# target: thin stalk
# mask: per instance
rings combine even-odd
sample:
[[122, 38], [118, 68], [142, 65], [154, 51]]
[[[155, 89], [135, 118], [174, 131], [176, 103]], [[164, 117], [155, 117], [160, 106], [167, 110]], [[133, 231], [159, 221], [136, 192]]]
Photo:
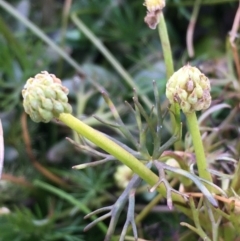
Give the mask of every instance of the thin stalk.
[[138, 160], [128, 152], [111, 140], [106, 136], [100, 132], [87, 125], [81, 121], [70, 114], [63, 113], [57, 118], [61, 121], [74, 130], [79, 134], [83, 136], [107, 152], [115, 157], [126, 165], [130, 167], [134, 172], [140, 176], [150, 184], [153, 185], [158, 181], [158, 177], [149, 170], [149, 169], [145, 167], [145, 165]]
[[166, 67], [166, 76], [168, 80], [172, 75], [174, 72], [174, 67], [172, 55], [171, 47], [168, 35], [168, 33], [164, 16], [162, 12], [161, 12], [159, 16], [159, 20], [158, 29], [159, 35], [161, 42], [164, 59], [164, 60]]
[[1, 178], [3, 168], [4, 160], [4, 143], [3, 130], [1, 120], [0, 118], [0, 180]]
[[4, 180], [11, 182], [17, 185], [19, 185], [26, 188], [33, 188], [33, 185], [29, 182], [27, 180], [26, 181], [24, 177], [17, 177], [11, 174], [3, 173], [2, 174], [1, 179]]
[[[164, 60], [166, 67], [166, 76], [167, 80], [171, 77], [174, 72], [174, 68], [172, 54], [171, 47], [168, 35], [168, 33], [163, 13], [161, 12], [159, 16], [159, 20], [158, 29], [159, 35], [161, 42], [164, 59]], [[180, 109], [179, 104], [175, 103], [177, 104], [172, 104], [170, 110], [170, 116], [173, 129], [174, 130], [176, 130], [179, 125], [181, 121], [180, 116]], [[179, 150], [182, 148], [182, 144], [180, 139], [174, 143], [174, 146], [175, 150]]]
[[240, 162], [238, 162], [237, 167], [236, 167], [234, 176], [232, 180], [231, 187], [237, 194], [240, 188]]
[[[66, 35], [68, 24], [69, 14], [72, 3], [72, 0], [65, 0], [64, 3], [62, 15], [62, 19], [60, 39], [60, 47], [64, 49]], [[57, 69], [58, 68], [57, 74], [58, 72], [57, 76], [61, 76], [62, 75], [63, 63], [63, 59], [61, 58], [59, 58]]]
[[200, 218], [199, 214], [201, 213], [200, 210], [200, 209], [202, 205], [202, 200], [204, 199], [200, 199], [199, 203], [198, 204], [196, 208], [194, 202], [194, 201], [192, 197], [189, 199], [189, 203], [193, 214], [193, 222], [194, 220], [195, 227], [186, 223], [180, 223], [184, 226], [186, 226], [190, 229], [195, 232], [205, 241], [211, 241], [211, 240], [207, 235], [203, 229], [202, 225], [202, 220]]
[[23, 138], [24, 143], [26, 148], [26, 152], [33, 166], [42, 174], [50, 180], [60, 186], [65, 188], [69, 188], [69, 185], [63, 180], [58, 176], [53, 173], [46, 168], [39, 162], [38, 161], [33, 152], [31, 144], [31, 141], [27, 126], [27, 117], [26, 113], [23, 113], [21, 117], [22, 132]]
[[219, 240], [218, 236], [219, 238], [219, 225], [222, 219], [222, 216], [218, 217], [217, 221], [215, 221], [215, 219], [214, 215], [213, 210], [209, 202], [207, 201], [209, 200], [204, 200], [204, 203], [206, 211], [208, 214], [209, 218], [211, 222], [212, 230], [212, 241], [217, 241]]
[[194, 53], [193, 40], [194, 31], [195, 27], [199, 12], [202, 0], [196, 0], [194, 4], [193, 10], [190, 21], [188, 27], [187, 32], [186, 41], [188, 52], [189, 57], [192, 58], [194, 57]]
[[[207, 168], [208, 168], [202, 141], [199, 128], [197, 119], [195, 111], [191, 113], [187, 113], [186, 116], [188, 124], [188, 126], [191, 136], [192, 136], [193, 144], [195, 152], [197, 164], [199, 175], [202, 178], [210, 182], [212, 182], [212, 178], [210, 174], [207, 170]], [[210, 188], [210, 186], [207, 187]]]
[[[139, 224], [150, 212], [157, 204], [158, 203], [163, 199], [163, 197], [160, 193], [155, 197], [153, 197], [155, 198], [150, 201], [152, 202], [149, 202], [137, 216], [135, 219], [136, 224]], [[173, 179], [173, 181], [169, 184], [172, 186], [174, 186], [178, 181], [177, 179]]]

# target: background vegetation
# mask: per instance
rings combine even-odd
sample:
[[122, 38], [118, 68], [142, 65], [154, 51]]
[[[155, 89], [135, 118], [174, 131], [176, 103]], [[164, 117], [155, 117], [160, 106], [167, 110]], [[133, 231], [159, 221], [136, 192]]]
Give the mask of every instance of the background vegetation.
[[[40, 71], [45, 70], [58, 76], [70, 90], [70, 99], [75, 115], [89, 124], [115, 137], [119, 134], [92, 117], [96, 115], [108, 122], [114, 122], [99, 92], [103, 87], [107, 92], [118, 109], [125, 123], [134, 130], [132, 117], [124, 104], [125, 99], [130, 102], [133, 94], [132, 85], [138, 86], [138, 94], [153, 101], [152, 80], [156, 80], [161, 96], [161, 101], [165, 104], [165, 68], [158, 33], [148, 28], [144, 22], [146, 10], [141, 1], [109, 0], [94, 0], [66, 1], [55, 0], [29, 1], [12, 0], [8, 1], [18, 12], [12, 13], [0, 4], [0, 117], [4, 128], [5, 151], [4, 173], [0, 182], [0, 214], [9, 211], [9, 215], [0, 215], [0, 241], [37, 241], [64, 240], [69, 241], [92, 240], [103, 240], [104, 236], [103, 228], [97, 226], [87, 232], [82, 231], [88, 222], [82, 218], [91, 211], [113, 203], [122, 191], [114, 180], [114, 176], [118, 163], [114, 163], [78, 171], [72, 170], [72, 166], [82, 163], [91, 162], [94, 158], [77, 149], [65, 139], [66, 136], [78, 140], [78, 136], [65, 127], [56, 122], [48, 124], [37, 124], [27, 120], [23, 112], [21, 92], [26, 80]], [[193, 41], [195, 50], [194, 58], [189, 59], [186, 46], [186, 33], [195, 1], [179, 0], [168, 0], [164, 12], [171, 42], [176, 69], [188, 62], [198, 66], [210, 77], [213, 84], [212, 92], [215, 103], [229, 103], [233, 109], [218, 112], [212, 122], [213, 127], [223, 122], [239, 104], [239, 85], [227, 88], [232, 74], [226, 72], [230, 56], [229, 47], [227, 43], [228, 33], [231, 29], [239, 1], [229, 0], [202, 1], [195, 28]], [[185, 231], [178, 223], [187, 219], [178, 213], [169, 211], [163, 199], [139, 226], [140, 235], [148, 240], [177, 240]], [[123, 72], [116, 71], [112, 61], [108, 60], [84, 32], [82, 27], [76, 19], [82, 21], [95, 36], [92, 41], [102, 42], [131, 77], [134, 82], [129, 82]], [[236, 113], [230, 126], [223, 134], [229, 141], [225, 143], [225, 148], [233, 147], [237, 159], [239, 134], [235, 127], [239, 122], [239, 115]], [[140, 212], [145, 204], [149, 202], [155, 194], [147, 193], [144, 183], [136, 199], [136, 212]], [[166, 132], [162, 139], [166, 140], [170, 137], [169, 127], [166, 122]], [[30, 22], [24, 23], [17, 19], [21, 14]], [[60, 46], [71, 58], [70, 60], [55, 46]], [[124, 216], [117, 225], [120, 231], [124, 223]], [[39, 29], [30, 29], [28, 23], [36, 25]], [[119, 140], [129, 143], [120, 136]], [[168, 106], [163, 104], [163, 109]]]

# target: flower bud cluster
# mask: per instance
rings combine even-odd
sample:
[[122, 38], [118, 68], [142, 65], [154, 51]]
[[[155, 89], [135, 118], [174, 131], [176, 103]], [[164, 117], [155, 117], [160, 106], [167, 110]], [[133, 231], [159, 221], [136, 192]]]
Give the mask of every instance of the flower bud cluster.
[[72, 109], [68, 102], [67, 93], [68, 95], [68, 89], [62, 85], [61, 80], [54, 75], [50, 74], [46, 71], [42, 71], [39, 75], [38, 73], [34, 78], [29, 78], [22, 91], [23, 101], [23, 105], [26, 113], [30, 115], [31, 119], [36, 122], [48, 122], [55, 117], [57, 117], [62, 113], [71, 113]]
[[211, 102], [211, 98], [210, 91], [211, 89], [209, 80], [203, 73], [202, 74], [198, 68], [190, 66], [191, 65], [186, 65], [174, 73], [168, 81], [166, 87], [166, 95], [172, 105], [174, 103], [179, 103], [180, 107], [184, 113], [189, 113], [206, 109], [210, 106]]

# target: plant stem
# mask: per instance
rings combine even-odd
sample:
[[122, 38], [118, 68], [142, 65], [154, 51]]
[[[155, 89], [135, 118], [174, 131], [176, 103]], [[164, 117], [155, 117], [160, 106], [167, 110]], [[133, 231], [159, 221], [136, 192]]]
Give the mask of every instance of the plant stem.
[[133, 156], [128, 152], [100, 132], [87, 125], [81, 121], [70, 114], [62, 113], [64, 114], [60, 114], [59, 119], [63, 122], [68, 126], [101, 148], [107, 152], [115, 157], [126, 165], [130, 167], [136, 174], [138, 174], [145, 180], [149, 183], [153, 185], [158, 181], [158, 177], [154, 174], [147, 168], [146, 168], [144, 164], [139, 161]]
[[[161, 12], [159, 16], [159, 20], [158, 29], [159, 35], [161, 42], [164, 59], [164, 60], [166, 67], [166, 76], [167, 80], [171, 77], [174, 72], [174, 68], [172, 54], [171, 47], [169, 39], [166, 25], [164, 16], [162, 12]], [[180, 116], [180, 109], [179, 104], [175, 103], [177, 104], [172, 104], [170, 110], [171, 110], [170, 114], [173, 131], [176, 131], [181, 121]], [[180, 139], [174, 143], [174, 146], [175, 150], [180, 150], [182, 147], [181, 139]]]
[[[197, 119], [195, 111], [191, 113], [187, 113], [186, 116], [188, 124], [188, 126], [191, 136], [192, 136], [193, 144], [195, 152], [197, 164], [199, 175], [202, 178], [210, 182], [212, 182], [212, 178], [210, 174], [207, 170], [207, 162], [205, 156], [205, 154], [201, 137], [200, 133]], [[208, 186], [208, 189], [212, 187]]]
[[2, 172], [4, 161], [4, 143], [3, 130], [1, 120], [0, 118], [0, 180], [1, 178]]
[[237, 194], [240, 188], [240, 161], [239, 161], [235, 170], [235, 172], [234, 176], [232, 180], [231, 187]]
[[[163, 199], [163, 197], [160, 193], [152, 199], [142, 210], [137, 216], [135, 219], [136, 224], [139, 224], [150, 212], [157, 204], [158, 203]], [[169, 184], [172, 186], [174, 186], [178, 181], [177, 179], [173, 179], [173, 181]], [[128, 232], [132, 229], [131, 226], [128, 228]]]
[[172, 75], [174, 72], [174, 68], [172, 54], [171, 47], [169, 39], [166, 25], [164, 16], [162, 12], [161, 12], [159, 16], [159, 20], [158, 29], [159, 35], [161, 42], [164, 59], [166, 67], [166, 76], [168, 80]]
[[189, 57], [192, 58], [194, 57], [194, 52], [193, 39], [194, 31], [195, 27], [199, 12], [201, 5], [201, 1], [203, 0], [196, 0], [194, 4], [194, 5], [191, 17], [187, 30], [186, 42], [187, 46], [188, 52]]
[[[133, 172], [140, 176], [145, 181], [152, 186], [156, 184], [159, 178], [141, 162], [128, 152], [117, 144], [111, 140], [106, 136], [100, 132], [87, 125], [81, 121], [70, 114], [63, 113], [57, 118], [79, 134], [83, 136], [113, 156], [133, 170]], [[179, 202], [179, 208], [183, 212], [188, 216], [192, 214], [183, 206], [186, 202], [181, 195], [174, 193], [172, 195], [173, 200]], [[165, 187], [162, 183], [157, 189], [162, 195], [166, 196], [166, 191]]]

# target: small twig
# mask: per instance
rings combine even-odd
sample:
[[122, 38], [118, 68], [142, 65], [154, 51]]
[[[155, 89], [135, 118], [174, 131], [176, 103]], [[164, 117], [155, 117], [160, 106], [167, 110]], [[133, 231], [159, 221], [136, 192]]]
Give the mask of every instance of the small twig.
[[110, 161], [112, 161], [116, 160], [116, 158], [111, 156], [110, 156], [108, 157], [107, 157], [101, 160], [87, 163], [85, 163], [73, 166], [72, 168], [75, 169], [83, 169], [87, 167], [92, 167], [104, 164]]
[[135, 240], [136, 241], [138, 240], [138, 237], [136, 224], [134, 219], [135, 201], [135, 191], [134, 189], [130, 191], [129, 198], [129, 202], [128, 207], [127, 218], [122, 231], [119, 241], [124, 241], [125, 236], [127, 232], [127, 229], [130, 223], [131, 223], [134, 236]]
[[158, 159], [164, 151], [176, 142], [179, 138], [181, 134], [177, 131], [181, 130], [181, 128], [178, 128], [173, 134], [168, 141], [167, 141], [161, 146], [159, 146], [158, 150], [154, 153], [154, 155], [155, 153], [154, 158], [155, 156], [158, 157], [153, 159]]
[[115, 128], [119, 128], [119, 130], [121, 126], [119, 124], [107, 122], [103, 119], [100, 117], [96, 115], [91, 116], [101, 123], [109, 127]]
[[195, 26], [198, 15], [200, 8], [201, 0], [196, 0], [194, 4], [194, 6], [190, 21], [188, 26], [186, 40], [187, 44], [187, 48], [189, 57], [194, 57], [193, 37], [194, 33]]
[[[218, 204], [214, 197], [205, 186], [204, 186], [196, 175], [193, 175], [193, 174], [179, 168], [177, 168], [167, 165], [163, 163], [161, 163], [156, 160], [153, 162], [158, 164], [156, 165], [160, 165], [165, 169], [173, 172], [186, 177], [193, 181], [202, 192], [204, 196], [208, 199], [213, 206], [218, 207]], [[211, 182], [211, 186], [215, 187], [216, 185], [212, 183]]]
[[84, 143], [84, 145], [82, 145], [68, 137], [66, 137], [66, 141], [67, 140], [72, 144], [82, 151], [82, 150], [94, 156], [96, 156], [106, 158], [112, 157], [112, 156], [105, 153], [103, 153], [99, 151], [98, 151], [91, 147], [86, 144], [88, 143]]
[[208, 181], [204, 179], [199, 177], [199, 180], [206, 183], [211, 186], [213, 187], [226, 197], [227, 197], [227, 194], [223, 191], [225, 190], [223, 190], [218, 186], [215, 184]]
[[[230, 205], [232, 201], [230, 198], [223, 197], [218, 195], [214, 195], [214, 198], [220, 201]], [[203, 193], [199, 193], [187, 192], [188, 193], [184, 193], [190, 196], [195, 197], [201, 198], [203, 195], [204, 197]], [[235, 201], [235, 206], [236, 206], [240, 207], [240, 201]]]
[[104, 241], [108, 241], [110, 240], [113, 233], [119, 217], [122, 210], [127, 200], [129, 193], [133, 188], [137, 188], [140, 184], [142, 180], [136, 175], [135, 174], [124, 191], [113, 206], [111, 213], [111, 219], [107, 233]]
[[235, 16], [232, 28], [230, 32], [230, 42], [233, 43], [234, 43], [235, 39], [237, 35], [238, 27], [239, 29], [240, 17], [240, 4], [239, 2], [239, 6]]
[[29, 158], [34, 167], [42, 174], [49, 179], [55, 183], [63, 187], [68, 188], [69, 188], [69, 185], [66, 183], [60, 178], [48, 170], [38, 162], [33, 153], [31, 145], [31, 142], [27, 127], [27, 117], [25, 112], [21, 117], [21, 122], [23, 134], [23, 140], [25, 144], [26, 148], [26, 151]]
[[[101, 208], [87, 215], [85, 218], [88, 218], [95, 214], [97, 214], [105, 211], [109, 211], [108, 213], [100, 217], [96, 220], [92, 222], [84, 228], [85, 231], [91, 228], [99, 222], [97, 221], [101, 221], [109, 217], [111, 217], [111, 218], [107, 233], [105, 237], [104, 241], [110, 241], [113, 234], [118, 221], [118, 219], [128, 199], [130, 193], [130, 199], [129, 199], [131, 208], [130, 206], [129, 208], [133, 209], [134, 205], [133, 204], [134, 199], [133, 196], [131, 196], [133, 188], [135, 190], [140, 184], [142, 180], [139, 176], [135, 174], [123, 192], [117, 200], [112, 206]], [[136, 234], [136, 229], [134, 226], [134, 209], [133, 212], [133, 217], [131, 217], [132, 213], [127, 220], [131, 222], [132, 226], [135, 230], [134, 231], [135, 236]], [[146, 166], [147, 168], [151, 168], [152, 164], [150, 161]], [[128, 230], [127, 229], [128, 225], [126, 228], [126, 232]]]
[[102, 95], [105, 101], [109, 107], [109, 108], [113, 115], [115, 119], [118, 124], [118, 127], [117, 127], [124, 135], [135, 147], [137, 142], [131, 133], [126, 127], [123, 122], [118, 112], [116, 107], [115, 107], [113, 103], [109, 97], [106, 92], [102, 92]]
[[150, 189], [150, 193], [151, 192], [155, 191], [158, 186], [162, 183], [165, 185], [166, 191], [167, 192], [166, 194], [167, 204], [170, 210], [171, 209], [173, 208], [173, 204], [171, 194], [171, 192], [179, 193], [177, 194], [181, 195], [187, 202], [188, 198], [188, 195], [182, 193], [178, 191], [173, 188], [172, 187], [167, 180], [165, 176], [164, 167], [158, 161], [154, 161], [154, 164], [158, 170], [159, 174], [159, 181]]
[[192, 197], [190, 197], [189, 200], [190, 206], [192, 211], [195, 227], [186, 223], [181, 223], [182, 226], [186, 226], [190, 229], [195, 232], [205, 241], [211, 241], [211, 240], [208, 236], [204, 231], [201, 226], [199, 218], [199, 215], [200, 209], [202, 205], [202, 197], [200, 200], [196, 209], [194, 202], [194, 201]]
[[[127, 145], [119, 141], [111, 136], [110, 136], [106, 134], [103, 134], [120, 146], [125, 150], [131, 154], [135, 156], [135, 157], [140, 159], [143, 160], [143, 158], [142, 154], [138, 151], [136, 151], [131, 148]], [[149, 159], [148, 157], [147, 161]]]
[[216, 223], [212, 208], [211, 207], [209, 204], [208, 200], [205, 200], [204, 202], [206, 206], [207, 212], [212, 225], [212, 241], [218, 241], [218, 237], [219, 225], [222, 219], [222, 218], [220, 215]]
[[153, 155], [153, 159], [157, 159], [158, 157], [154, 155], [157, 151], [157, 150], [161, 144], [161, 137], [163, 124], [163, 120], [161, 106], [159, 94], [157, 84], [156, 86], [156, 81], [153, 81], [153, 86], [155, 101], [157, 116], [156, 114], [157, 119], [156, 132], [156, 138], [154, 138], [154, 146]]
[[33, 186], [30, 182], [26, 181], [27, 180], [23, 177], [16, 177], [10, 174], [3, 173], [2, 176], [2, 180], [5, 180], [21, 186], [29, 188], [33, 188]]
[[3, 130], [1, 120], [0, 121], [0, 180], [1, 178], [3, 168], [4, 160], [4, 143]]
[[84, 219], [86, 219], [92, 216], [93, 215], [95, 215], [105, 211], [110, 211], [112, 209], [112, 205], [110, 206], [109, 206], [97, 209], [98, 210], [93, 211], [85, 216]]
[[[139, 132], [139, 139], [138, 150], [142, 153], [146, 153], [148, 157], [149, 154], [148, 151], [146, 147], [146, 138], [147, 128], [148, 128], [146, 125], [145, 129], [142, 125], [142, 123], [140, 111], [135, 102], [134, 101], [135, 111], [134, 109], [134, 114], [138, 128]], [[137, 97], [136, 93], [135, 95], [135, 99], [138, 100]]]
[[[137, 107], [139, 111], [146, 121], [153, 137], [156, 138], [156, 132], [155, 132], [153, 124], [151, 118], [150, 118], [148, 113], [145, 110], [138, 100], [138, 98], [136, 94], [136, 92], [135, 90], [133, 99], [135, 106], [135, 110]], [[151, 111], [152, 113], [153, 109], [154, 106], [151, 107]]]
[[81, 164], [73, 166], [72, 168], [75, 169], [84, 169], [84, 168], [97, 166], [103, 164], [107, 162], [116, 160], [116, 158], [111, 155], [104, 153], [101, 152], [94, 149], [86, 144], [84, 145], [82, 145], [76, 142], [70, 138], [66, 137], [66, 138], [70, 143], [74, 145], [79, 149], [84, 151], [93, 156], [99, 157], [103, 157], [103, 159], [97, 161], [86, 163]]
[[87, 231], [93, 227], [100, 222], [110, 217], [111, 217], [111, 211], [106, 214], [96, 219], [85, 227], [84, 230], [85, 231]]
[[114, 205], [102, 208], [88, 214], [85, 218], [88, 218], [95, 214], [97, 214], [104, 211], [109, 211], [108, 213], [100, 217], [89, 224], [85, 227], [84, 231], [85, 231], [91, 228], [99, 222], [97, 221], [101, 221], [109, 217], [111, 217], [110, 223], [108, 229], [105, 239], [105, 241], [109, 241], [111, 238], [114, 232], [116, 224], [124, 206], [127, 201], [129, 193], [132, 189], [138, 187], [141, 182], [141, 178], [140, 178], [136, 175], [135, 174], [124, 191], [117, 200], [114, 204]]
[[[154, 211], [154, 209], [157, 204], [163, 197], [161, 194], [159, 194], [146, 205], [143, 206], [145, 207], [140, 207], [141, 212], [137, 215], [135, 219], [135, 223], [138, 224], [152, 211]], [[173, 179], [170, 184], [171, 186], [175, 186], [178, 182], [178, 180], [177, 179]], [[165, 207], [163, 207], [164, 208], [164, 212], [168, 212], [171, 210], [169, 210], [167, 206]], [[127, 231], [129, 232], [131, 230], [131, 226], [130, 226]], [[177, 211], [174, 209], [170, 211]], [[137, 205], [136, 208], [134, 209], [137, 209]], [[159, 211], [162, 212], [162, 211], [163, 210]], [[162, 209], [162, 205], [161, 207]]]
[[[72, 4], [72, 0], [65, 0], [64, 3], [62, 15], [62, 19], [60, 39], [60, 46], [63, 48], [65, 44], [66, 31], [67, 31], [68, 20], [70, 9]], [[60, 77], [62, 73], [61, 71], [63, 68], [63, 59], [61, 58], [58, 63], [58, 74]]]
[[233, 24], [232, 28], [229, 34], [230, 36], [229, 40], [231, 45], [234, 59], [239, 81], [240, 83], [240, 62], [237, 48], [235, 44], [235, 39], [237, 35], [237, 32], [239, 28], [240, 20], [240, 4], [239, 2], [239, 6], [236, 13]]

